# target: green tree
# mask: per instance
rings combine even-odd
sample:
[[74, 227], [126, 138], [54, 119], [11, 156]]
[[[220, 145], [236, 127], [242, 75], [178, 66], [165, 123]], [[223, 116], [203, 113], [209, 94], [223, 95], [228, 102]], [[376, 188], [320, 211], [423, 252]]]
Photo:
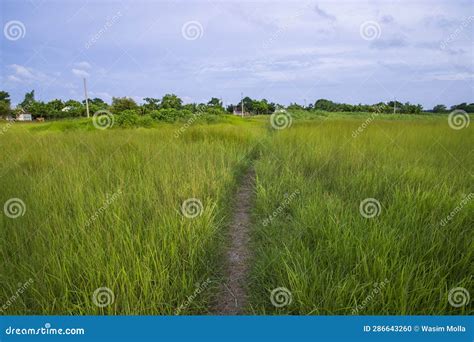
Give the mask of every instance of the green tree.
[[8, 92], [4, 91], [0, 91], [0, 117], [6, 117], [10, 115], [11, 115], [10, 100], [10, 96]]
[[119, 113], [126, 110], [135, 110], [139, 109], [137, 104], [132, 98], [126, 97], [117, 98], [113, 97], [112, 100], [112, 104], [111, 109], [113, 113]]
[[180, 109], [182, 105], [182, 100], [177, 96], [173, 94], [167, 94], [165, 95], [164, 95], [161, 101], [161, 106], [159, 106], [163, 109]]
[[[85, 105], [81, 104], [81, 102], [74, 100], [69, 100], [64, 103], [64, 108], [61, 110], [62, 114], [60, 114], [64, 117], [75, 117], [84, 116], [85, 114]], [[94, 110], [90, 112], [94, 113]]]
[[208, 106], [216, 108], [223, 109], [222, 101], [218, 98], [212, 97], [210, 101], [207, 104]]
[[292, 103], [286, 108], [289, 110], [304, 110], [304, 107], [296, 103]]
[[32, 115], [34, 118], [39, 117], [46, 117], [46, 118], [50, 117], [49, 114], [48, 107], [46, 103], [39, 101], [34, 101], [27, 106], [28, 110]]
[[5, 101], [0, 101], [0, 117], [9, 117], [7, 116], [11, 115], [11, 109], [9, 103], [8, 103]]
[[145, 102], [142, 106], [143, 108], [143, 112], [147, 113], [159, 109], [160, 99], [152, 98], [147, 97], [142, 100]]
[[58, 99], [56, 99], [51, 101], [46, 104], [46, 113], [44, 116], [47, 118], [58, 118], [67, 116], [67, 112], [62, 112], [62, 110], [65, 106], [63, 102]]
[[330, 111], [336, 111], [336, 108], [335, 103], [329, 100], [323, 99], [319, 99], [315, 102], [314, 107], [315, 110]]
[[446, 113], [448, 111], [446, 106], [443, 104], [439, 104], [434, 106], [432, 112], [437, 113]]
[[10, 97], [9, 93], [5, 91], [0, 91], [0, 102], [5, 102], [9, 104], [9, 105], [11, 104]]
[[451, 111], [458, 109], [458, 110], [462, 110], [468, 113], [474, 113], [474, 103], [466, 104], [468, 103], [462, 103], [460, 104], [451, 106]]
[[30, 92], [27, 92], [24, 97], [24, 100], [18, 105], [21, 107], [26, 110], [29, 110], [29, 108], [35, 101], [34, 89]]
[[253, 113], [258, 114], [267, 114], [269, 110], [269, 108], [268, 103], [266, 99], [264, 99], [260, 101], [256, 100], [253, 101], [252, 104]]

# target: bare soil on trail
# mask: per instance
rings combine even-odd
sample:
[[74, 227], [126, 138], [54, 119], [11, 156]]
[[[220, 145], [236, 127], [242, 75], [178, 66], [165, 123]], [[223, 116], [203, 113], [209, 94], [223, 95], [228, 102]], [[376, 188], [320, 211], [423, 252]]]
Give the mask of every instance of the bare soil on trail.
[[243, 315], [247, 302], [246, 284], [249, 267], [249, 260], [250, 256], [249, 247], [252, 203], [255, 179], [255, 172], [253, 166], [250, 166], [243, 177], [239, 188], [233, 199], [233, 216], [230, 224], [229, 231], [230, 244], [225, 253], [226, 258], [225, 263], [225, 279], [222, 285], [217, 299], [217, 303], [213, 311], [219, 315]]

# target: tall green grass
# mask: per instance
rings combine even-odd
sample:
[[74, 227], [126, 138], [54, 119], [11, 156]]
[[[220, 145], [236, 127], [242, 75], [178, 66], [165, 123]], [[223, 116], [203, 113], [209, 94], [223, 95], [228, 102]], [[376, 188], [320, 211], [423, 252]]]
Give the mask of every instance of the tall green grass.
[[[473, 190], [474, 157], [473, 152], [474, 136], [472, 127], [456, 131], [449, 128], [446, 119], [393, 121], [375, 120], [360, 134], [354, 138], [351, 134], [363, 123], [362, 119], [347, 118], [343, 120], [323, 120], [298, 124], [277, 133], [256, 164], [257, 178], [254, 234], [252, 247], [254, 251], [252, 276], [249, 283], [252, 296], [250, 312], [264, 314], [460, 314], [473, 313], [472, 303], [455, 309], [448, 303], [448, 292], [454, 287], [463, 287], [473, 293], [473, 253], [474, 201], [470, 201], [444, 226], [440, 224]], [[379, 216], [365, 219], [359, 212], [360, 202], [367, 198], [375, 198], [381, 203]], [[289, 304], [278, 308], [271, 303], [271, 291], [278, 288], [287, 288], [276, 304]]]
[[[25, 214], [15, 219], [0, 214], [0, 310], [7, 314], [200, 314], [209, 312], [223, 279], [224, 249], [228, 244], [227, 227], [232, 211], [232, 197], [243, 171], [255, 160], [256, 180], [251, 247], [252, 263], [248, 286], [250, 296], [249, 313], [268, 314], [473, 314], [472, 304], [455, 309], [448, 303], [448, 292], [454, 287], [463, 287], [473, 293], [473, 200], [463, 206], [446, 225], [440, 223], [473, 191], [472, 178], [474, 164], [472, 127], [456, 131], [449, 129], [445, 118], [377, 118], [354, 138], [353, 133], [369, 116], [319, 116], [310, 121], [299, 121], [297, 115], [292, 127], [279, 131], [266, 130], [267, 116], [245, 119], [228, 116], [212, 124], [196, 121], [182, 132], [183, 123], [157, 125], [152, 128], [95, 130], [88, 120], [54, 122], [42, 124], [15, 124], [0, 136], [0, 205], [14, 197], [25, 202]], [[365, 198], [376, 198], [382, 206], [379, 215], [367, 219], [360, 214], [359, 205]], [[180, 212], [182, 202], [190, 198], [200, 199], [203, 213], [192, 220]], [[271, 304], [270, 295], [275, 288], [286, 288], [291, 293], [292, 303], [278, 308]], [[113, 291], [115, 299], [111, 305], [99, 307], [93, 303], [94, 290], [106, 287]]]
[[[176, 138], [180, 124], [163, 126], [157, 129], [112, 129], [103, 131], [63, 130], [63, 123], [58, 123], [51, 129], [42, 130], [40, 125], [15, 125], [0, 138], [0, 201], [2, 205], [10, 198], [19, 198], [27, 205], [24, 215], [14, 219], [0, 214], [0, 306], [17, 293], [19, 287], [31, 278], [33, 283], [3, 311], [8, 314], [173, 314], [184, 304], [181, 314], [207, 312], [220, 280], [223, 231], [229, 215], [228, 200], [234, 190], [240, 169], [244, 168], [259, 131], [259, 127], [225, 124], [191, 126]], [[198, 198], [203, 204], [202, 214], [193, 219], [183, 217], [180, 206], [187, 198]], [[102, 286], [112, 290], [115, 297], [114, 303], [101, 309], [93, 303], [93, 292]], [[200, 294], [187, 303], [187, 299], [203, 284]]]

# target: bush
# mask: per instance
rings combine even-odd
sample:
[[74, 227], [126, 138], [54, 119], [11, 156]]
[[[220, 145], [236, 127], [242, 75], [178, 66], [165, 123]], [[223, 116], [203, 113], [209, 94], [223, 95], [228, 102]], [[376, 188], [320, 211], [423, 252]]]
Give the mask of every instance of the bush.
[[146, 128], [153, 126], [153, 119], [152, 117], [148, 115], [146, 115], [139, 117], [138, 124], [138, 125], [142, 127], [148, 127]]
[[206, 114], [215, 115], [221, 115], [225, 114], [225, 111], [223, 109], [217, 108], [216, 108], [209, 107], [205, 110]]
[[169, 122], [173, 122], [180, 118], [184, 118], [192, 115], [192, 112], [189, 110], [179, 110], [172, 108], [165, 108], [167, 109], [162, 109], [155, 111], [154, 111], [150, 114], [153, 119], [161, 121]]
[[121, 112], [115, 116], [115, 121], [118, 126], [125, 127], [131, 127], [136, 126], [139, 120], [139, 117], [135, 110], [126, 110]]

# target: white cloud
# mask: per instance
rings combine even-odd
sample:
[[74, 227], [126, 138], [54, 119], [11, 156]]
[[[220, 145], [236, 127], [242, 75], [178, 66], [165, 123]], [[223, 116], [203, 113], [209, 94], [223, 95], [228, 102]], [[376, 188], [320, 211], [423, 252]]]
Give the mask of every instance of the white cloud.
[[474, 74], [472, 73], [465, 72], [463, 73], [456, 73], [438, 74], [433, 76], [434, 81], [435, 80], [450, 81], [462, 81], [473, 80], [474, 78]]
[[89, 62], [84, 61], [80, 61], [82, 62], [78, 62], [74, 64], [75, 67], [81, 69], [91, 69], [92, 67]]
[[35, 78], [34, 77], [33, 73], [27, 68], [21, 65], [16, 64], [12, 64], [10, 67], [12, 68], [17, 76], [20, 77], [31, 79]]
[[98, 92], [90, 91], [89, 93], [89, 97], [92, 98], [96, 97], [100, 98], [105, 101], [108, 102], [110, 102], [111, 101], [113, 96], [107, 92]]
[[71, 70], [74, 75], [80, 77], [89, 77], [90, 75], [87, 71], [80, 69], [73, 68], [72, 70]]
[[7, 80], [14, 82], [26, 84], [37, 83], [48, 83], [55, 79], [53, 77], [48, 75], [33, 68], [26, 67], [22, 65], [16, 64], [12, 64], [8, 66], [12, 71], [12, 74], [7, 76]]
[[8, 80], [15, 82], [17, 82], [21, 83], [23, 81], [20, 78], [14, 75], [9, 75], [8, 78]]

